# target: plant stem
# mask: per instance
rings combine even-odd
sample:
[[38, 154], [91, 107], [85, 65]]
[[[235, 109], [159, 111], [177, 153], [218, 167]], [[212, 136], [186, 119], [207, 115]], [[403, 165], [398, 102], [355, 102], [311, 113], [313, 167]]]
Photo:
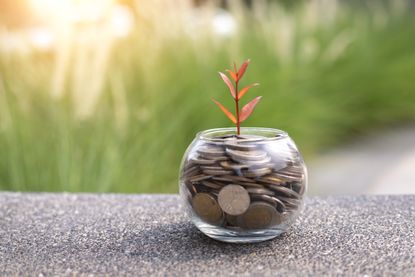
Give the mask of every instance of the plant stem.
[[239, 110], [239, 103], [238, 86], [239, 80], [236, 80], [235, 83], [235, 90], [236, 100], [235, 98], [236, 117], [237, 123], [236, 121], [237, 133], [238, 137], [240, 134], [240, 127]]

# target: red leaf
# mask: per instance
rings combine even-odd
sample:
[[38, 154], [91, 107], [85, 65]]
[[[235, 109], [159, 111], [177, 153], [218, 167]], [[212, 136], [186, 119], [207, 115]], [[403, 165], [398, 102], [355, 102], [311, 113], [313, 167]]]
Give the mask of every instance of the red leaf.
[[235, 72], [231, 70], [226, 70], [235, 82], [237, 81], [237, 76]]
[[241, 66], [237, 74], [237, 75], [239, 81], [243, 76], [249, 64], [250, 60], [249, 59], [245, 61]]
[[255, 107], [262, 97], [263, 96], [258, 96], [251, 101], [242, 108], [240, 118], [240, 122], [242, 122], [248, 118], [250, 116], [253, 111]]
[[219, 73], [221, 77], [228, 87], [234, 99], [235, 99], [236, 95], [235, 94], [235, 90], [230, 80], [226, 75], [221, 72], [219, 72]]
[[254, 86], [260, 85], [258, 84], [260, 83], [255, 83], [253, 84], [252, 84], [246, 87], [239, 91], [238, 96], [238, 100], [242, 98], [245, 93], [251, 88]]
[[220, 103], [214, 99], [212, 99], [213, 101], [225, 114], [235, 125], [237, 121], [234, 115]]

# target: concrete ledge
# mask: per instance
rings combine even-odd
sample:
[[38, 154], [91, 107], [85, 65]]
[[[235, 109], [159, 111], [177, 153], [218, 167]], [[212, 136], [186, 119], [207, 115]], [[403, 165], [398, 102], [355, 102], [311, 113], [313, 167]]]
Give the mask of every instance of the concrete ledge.
[[201, 234], [183, 214], [177, 195], [129, 195], [0, 193], [0, 276], [44, 276], [57, 275], [61, 276], [106, 275], [114, 276], [161, 275], [278, 275], [386, 275], [415, 276], [415, 196], [373, 196], [309, 198], [301, 218], [285, 235], [271, 241], [253, 245], [234, 245], [217, 242]]

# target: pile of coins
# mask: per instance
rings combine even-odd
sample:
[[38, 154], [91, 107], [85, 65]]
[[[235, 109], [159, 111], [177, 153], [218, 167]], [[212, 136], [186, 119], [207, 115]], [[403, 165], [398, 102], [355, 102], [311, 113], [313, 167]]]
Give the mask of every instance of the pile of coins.
[[191, 154], [186, 161], [181, 174], [181, 181], [186, 187], [192, 208], [200, 219], [212, 225], [250, 230], [255, 229], [262, 229], [277, 225], [285, 221], [291, 213], [297, 211], [302, 202], [302, 198], [305, 188], [305, 175], [301, 157], [299, 157], [298, 151], [287, 146], [285, 151], [279, 150], [275, 152], [269, 150], [265, 144], [243, 140], [239, 140], [233, 137], [219, 142], [206, 142], [197, 146], [196, 152]]

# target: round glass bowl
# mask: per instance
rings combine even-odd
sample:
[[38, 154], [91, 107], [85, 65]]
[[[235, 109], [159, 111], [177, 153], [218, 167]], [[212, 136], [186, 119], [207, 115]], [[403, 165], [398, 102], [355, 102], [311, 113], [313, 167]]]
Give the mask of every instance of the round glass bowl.
[[239, 136], [235, 136], [235, 128], [222, 128], [207, 130], [199, 133], [188, 148], [182, 161], [179, 180], [180, 192], [187, 212], [198, 229], [208, 236], [220, 241], [239, 243], [259, 242], [271, 239], [285, 232], [298, 216], [303, 204], [303, 198], [307, 185], [307, 171], [303, 159], [296, 146], [287, 133], [277, 129], [261, 128], [242, 128]]

